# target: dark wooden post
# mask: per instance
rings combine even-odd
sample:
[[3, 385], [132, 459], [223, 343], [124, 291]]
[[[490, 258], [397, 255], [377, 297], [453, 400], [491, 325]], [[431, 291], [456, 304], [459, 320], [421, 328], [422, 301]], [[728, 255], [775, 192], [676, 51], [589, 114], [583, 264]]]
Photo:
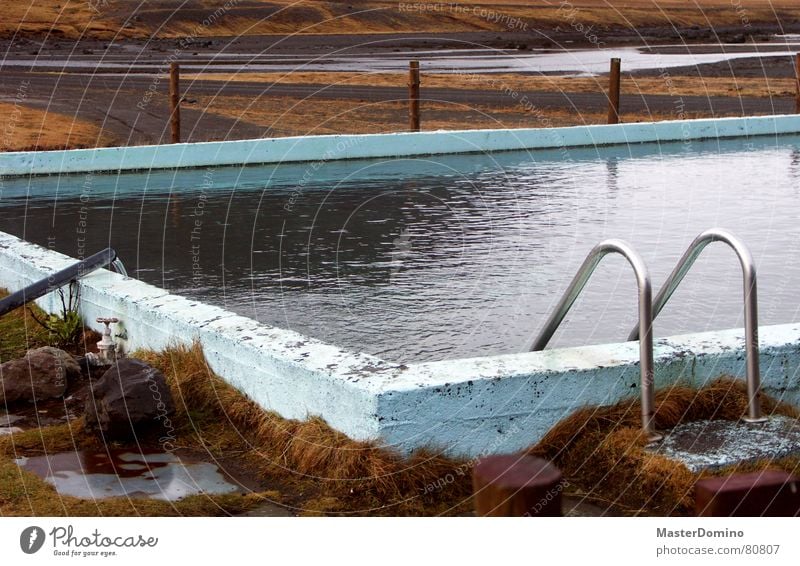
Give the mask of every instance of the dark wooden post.
[[800, 53], [797, 52], [795, 62], [796, 88], [796, 113], [800, 114]]
[[610, 66], [609, 87], [608, 98], [609, 102], [608, 119], [608, 124], [617, 124], [620, 120], [619, 114], [620, 102], [621, 63], [620, 58], [612, 58]]
[[478, 461], [473, 470], [473, 484], [476, 512], [480, 516], [562, 516], [561, 496], [564, 486], [561, 472], [553, 465], [545, 460], [530, 456], [518, 455], [489, 456]]
[[753, 517], [762, 516], [785, 517], [800, 516], [800, 479], [782, 471], [767, 470], [759, 472], [698, 480], [695, 486], [695, 512], [697, 516], [720, 517]]
[[412, 131], [420, 131], [420, 82], [419, 61], [410, 61], [409, 68], [409, 129]]
[[180, 143], [181, 134], [180, 133], [180, 96], [179, 79], [180, 71], [178, 63], [170, 63], [170, 81], [169, 86], [170, 108], [171, 143]]

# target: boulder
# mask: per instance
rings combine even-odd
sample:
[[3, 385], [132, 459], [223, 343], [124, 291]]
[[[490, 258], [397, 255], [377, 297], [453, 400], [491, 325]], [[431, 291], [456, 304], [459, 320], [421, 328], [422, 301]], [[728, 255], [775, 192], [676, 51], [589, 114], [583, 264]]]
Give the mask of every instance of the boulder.
[[23, 358], [9, 361], [0, 365], [0, 405], [23, 401], [37, 401], [62, 397], [67, 389], [68, 380], [79, 377], [81, 373], [80, 367], [72, 355], [62, 350], [51, 347], [43, 347], [36, 349], [29, 350]]
[[173, 438], [174, 431], [170, 418], [174, 411], [174, 403], [164, 376], [160, 371], [140, 360], [125, 358], [113, 364], [93, 386], [86, 407], [86, 423], [89, 428], [99, 430], [106, 440], [123, 440], [149, 434], [158, 434], [163, 438]]

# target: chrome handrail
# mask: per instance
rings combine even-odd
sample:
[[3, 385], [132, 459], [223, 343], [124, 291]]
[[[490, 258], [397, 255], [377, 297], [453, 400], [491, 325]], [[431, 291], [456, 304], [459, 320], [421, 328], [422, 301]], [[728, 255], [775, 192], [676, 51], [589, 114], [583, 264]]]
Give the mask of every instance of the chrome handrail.
[[[742, 270], [744, 294], [746, 372], [748, 399], [748, 416], [743, 420], [754, 423], [762, 422], [767, 419], [761, 415], [759, 353], [758, 340], [757, 289], [757, 280], [755, 263], [749, 250], [741, 240], [729, 231], [721, 228], [713, 228], [705, 231], [695, 238], [675, 267], [658, 293], [653, 304], [653, 319], [657, 317], [707, 244], [718, 241], [726, 244], [733, 249], [739, 259]], [[638, 339], [640, 325], [636, 325], [627, 340], [634, 340]]]
[[648, 269], [640, 255], [626, 241], [611, 239], [598, 243], [587, 256], [559, 303], [530, 349], [532, 351], [539, 351], [544, 349], [580, 294], [601, 260], [610, 253], [618, 253], [625, 257], [633, 269], [637, 280], [638, 291], [639, 325], [645, 329], [639, 345], [640, 355], [642, 426], [649, 442], [661, 440], [662, 436], [656, 432], [654, 425], [654, 374], [652, 320], [652, 288]]

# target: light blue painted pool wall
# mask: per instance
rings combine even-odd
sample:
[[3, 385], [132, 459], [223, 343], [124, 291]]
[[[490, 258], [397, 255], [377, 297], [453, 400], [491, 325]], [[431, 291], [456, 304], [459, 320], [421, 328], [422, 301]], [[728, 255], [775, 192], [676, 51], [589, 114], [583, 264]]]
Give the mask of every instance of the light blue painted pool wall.
[[[500, 356], [405, 365], [396, 365], [362, 353], [353, 353], [288, 330], [268, 326], [222, 309], [173, 295], [153, 286], [102, 269], [82, 279], [80, 312], [89, 325], [99, 330], [97, 316], [117, 316], [128, 337], [118, 342], [128, 352], [141, 348], [160, 350], [170, 344], [200, 342], [212, 370], [263, 407], [292, 420], [320, 416], [333, 427], [356, 440], [379, 440], [386, 446], [405, 452], [422, 447], [439, 447], [451, 455], [467, 457], [520, 450], [540, 440], [550, 428], [577, 409], [590, 405], [605, 405], [639, 395], [638, 348], [636, 343], [610, 344]], [[735, 330], [686, 335], [657, 340], [655, 353], [657, 389], [678, 383], [700, 386], [723, 373], [744, 375], [743, 331]], [[762, 381], [766, 394], [800, 406], [800, 324], [761, 327], [760, 332]], [[76, 260], [0, 232], [0, 286], [15, 290], [62, 268]], [[60, 306], [55, 293], [38, 300], [47, 312], [57, 312]]]
[[761, 136], [800, 133], [800, 115], [711, 119], [547, 128], [450, 131], [356, 135], [322, 135], [249, 140], [38, 152], [18, 152], [0, 153], [0, 175], [15, 176], [102, 171], [127, 171], [234, 165], [328, 161], [346, 159], [419, 156], [441, 154], [478, 153], [497, 151], [579, 147], [652, 142], [667, 142], [747, 136]]

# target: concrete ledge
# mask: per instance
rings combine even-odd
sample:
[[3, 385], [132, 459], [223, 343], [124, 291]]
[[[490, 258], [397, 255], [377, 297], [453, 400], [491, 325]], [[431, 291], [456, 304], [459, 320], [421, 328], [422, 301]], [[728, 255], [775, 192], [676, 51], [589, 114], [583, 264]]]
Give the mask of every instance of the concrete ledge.
[[[127, 350], [142, 348], [159, 350], [170, 344], [200, 340], [212, 370], [263, 407], [295, 420], [317, 414], [338, 430], [357, 440], [378, 439], [389, 447], [405, 452], [424, 446], [440, 448], [450, 455], [467, 457], [518, 450], [537, 442], [552, 426], [578, 408], [589, 405], [603, 405], [639, 395], [638, 350], [636, 343], [610, 344], [521, 354], [398, 366], [367, 354], [348, 352], [289, 330], [272, 327], [218, 308], [167, 293], [162, 289], [103, 270], [81, 280], [81, 313], [89, 325], [100, 330], [94, 319], [98, 316], [119, 316], [129, 338], [120, 344]], [[723, 373], [744, 374], [743, 332], [737, 329], [657, 339], [655, 355], [657, 388], [680, 381], [698, 387]], [[800, 323], [760, 328], [762, 382], [765, 392], [779, 399], [800, 405]], [[0, 285], [14, 291], [76, 260], [0, 232]], [[60, 306], [54, 293], [38, 301], [45, 310], [56, 313]]]
[[800, 132], [800, 115], [711, 119], [547, 128], [447, 131], [357, 135], [328, 135], [166, 145], [121, 147], [43, 152], [16, 152], [0, 153], [0, 176], [19, 176], [108, 171], [150, 170], [215, 166], [324, 161], [366, 158], [397, 157], [536, 149], [579, 147], [736, 137], [792, 134]]

